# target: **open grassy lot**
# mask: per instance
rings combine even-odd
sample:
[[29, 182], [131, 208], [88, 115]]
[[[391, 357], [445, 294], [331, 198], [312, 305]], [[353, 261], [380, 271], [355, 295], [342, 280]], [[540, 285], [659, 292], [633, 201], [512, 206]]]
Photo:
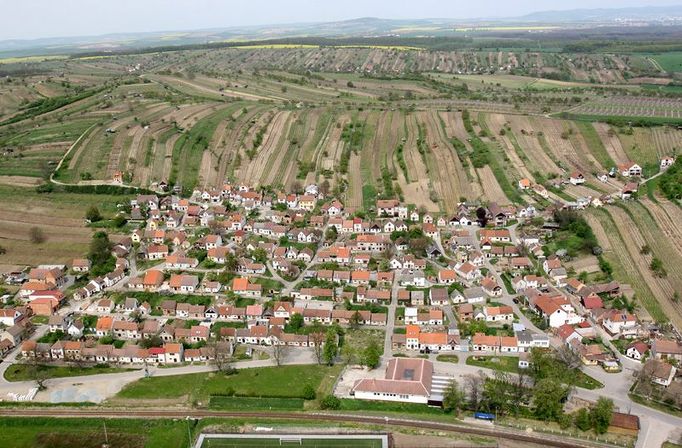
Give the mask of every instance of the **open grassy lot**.
[[136, 400], [190, 397], [195, 400], [206, 402], [210, 396], [229, 395], [254, 397], [303, 398], [305, 386], [309, 385], [318, 390], [327, 378], [335, 378], [340, 372], [341, 366], [326, 367], [322, 366], [301, 365], [244, 369], [238, 370], [234, 375], [226, 375], [218, 373], [204, 373], [173, 376], [144, 378], [126, 386], [116, 397], [131, 400]]
[[375, 342], [380, 347], [380, 351], [383, 353], [384, 330], [362, 329], [349, 329], [344, 336], [344, 344], [348, 344], [355, 349], [360, 354], [371, 342]]
[[104, 423], [110, 446], [121, 448], [179, 448], [187, 446], [188, 438], [187, 423], [183, 421], [161, 420], [113, 419], [102, 420], [86, 419], [37, 418], [2, 418], [0, 422], [0, 446], [16, 448], [101, 448], [105, 442]]
[[[44, 377], [51, 378], [58, 378], [100, 374], [117, 373], [133, 370], [133, 369], [118, 368], [106, 366], [81, 367], [40, 365], [36, 368], [42, 372]], [[33, 371], [34, 367], [26, 364], [13, 364], [5, 371], [4, 378], [9, 382], [33, 380], [34, 376]]]

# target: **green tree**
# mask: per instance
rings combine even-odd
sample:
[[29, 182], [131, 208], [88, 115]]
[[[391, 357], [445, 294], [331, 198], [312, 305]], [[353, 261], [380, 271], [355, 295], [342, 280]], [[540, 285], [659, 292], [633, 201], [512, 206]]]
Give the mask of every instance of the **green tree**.
[[262, 248], [259, 247], [254, 250], [252, 254], [254, 260], [259, 263], [264, 264], [267, 262], [267, 255], [266, 251]]
[[303, 398], [306, 400], [314, 400], [316, 397], [316, 392], [314, 388], [314, 387], [307, 383], [304, 387], [303, 394]]
[[336, 333], [331, 329], [327, 331], [323, 355], [324, 360], [329, 366], [333, 365], [337, 354], [338, 349], [337, 342]]
[[286, 326], [285, 331], [291, 333], [295, 333], [304, 326], [304, 320], [302, 314], [298, 313], [291, 315], [289, 322]]
[[91, 206], [86, 212], [85, 216], [88, 221], [93, 222], [97, 222], [102, 220], [102, 216], [96, 206]]
[[614, 405], [612, 400], [605, 397], [600, 397], [595, 405], [591, 410], [589, 415], [592, 426], [597, 434], [603, 434], [607, 431], [612, 419]]
[[362, 363], [366, 366], [371, 369], [375, 369], [380, 365], [380, 361], [381, 353], [379, 345], [376, 341], [372, 340], [363, 351]]
[[333, 395], [326, 395], [322, 400], [320, 404], [322, 410], [323, 409], [336, 410], [340, 408], [341, 407], [341, 403], [340, 399]]
[[443, 406], [445, 410], [449, 411], [453, 411], [456, 413], [464, 406], [465, 400], [465, 395], [463, 391], [460, 387], [458, 382], [454, 379], [449, 382], [447, 387], [444, 392], [443, 399]]
[[346, 343], [341, 347], [341, 354], [343, 361], [346, 365], [352, 365], [356, 363], [357, 357], [357, 352], [355, 347], [350, 344]]
[[124, 226], [127, 222], [127, 220], [125, 216], [121, 214], [120, 214], [116, 216], [115, 216], [113, 220], [114, 225], [118, 228], [120, 228]]
[[562, 413], [562, 402], [566, 397], [568, 390], [558, 381], [551, 378], [545, 378], [536, 383], [533, 392], [533, 401], [535, 408], [534, 412], [536, 417], [542, 420], [552, 420], [556, 421]]
[[581, 408], [574, 416], [574, 425], [582, 431], [588, 431], [592, 426], [592, 424], [590, 416], [590, 412], [585, 408]]
[[232, 253], [228, 253], [226, 257], [225, 268], [228, 273], [235, 273], [237, 270], [239, 263], [239, 261], [236, 255]]
[[111, 245], [107, 233], [101, 231], [94, 234], [89, 249], [88, 257], [94, 267], [105, 264], [111, 257]]

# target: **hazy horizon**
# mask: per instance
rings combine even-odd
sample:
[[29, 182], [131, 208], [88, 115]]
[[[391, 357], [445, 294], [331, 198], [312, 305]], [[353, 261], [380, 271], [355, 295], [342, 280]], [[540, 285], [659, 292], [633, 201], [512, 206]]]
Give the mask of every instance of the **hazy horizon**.
[[481, 0], [475, 3], [456, 1], [446, 3], [436, 0], [423, 0], [418, 2], [407, 0], [348, 0], [342, 3], [330, 3], [311, 0], [254, 0], [247, 3], [213, 0], [121, 0], [111, 3], [95, 0], [35, 0], [19, 3], [2, 0], [2, 18], [0, 22], [0, 40], [28, 40], [32, 39], [89, 36], [112, 34], [192, 30], [350, 20], [362, 17], [377, 17], [387, 19], [413, 19], [436, 18], [458, 19], [515, 17], [539, 11], [680, 5], [680, 0], [603, 0], [596, 6], [593, 0], [576, 0], [569, 4], [555, 0], [547, 0], [540, 5], [536, 0], [513, 0], [502, 3], [492, 0]]

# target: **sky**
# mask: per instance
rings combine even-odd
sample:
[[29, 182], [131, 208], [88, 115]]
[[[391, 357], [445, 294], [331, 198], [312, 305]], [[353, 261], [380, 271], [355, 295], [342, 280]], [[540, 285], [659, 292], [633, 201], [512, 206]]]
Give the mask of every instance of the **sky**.
[[537, 11], [600, 7], [661, 6], [680, 4], [681, 0], [575, 0], [569, 2], [556, 0], [345, 0], [338, 1], [324, 0], [37, 0], [0, 0], [0, 40], [74, 36], [89, 36], [113, 33], [183, 30], [255, 25], [346, 20], [361, 17], [377, 17], [395, 19], [496, 17], [516, 16]]

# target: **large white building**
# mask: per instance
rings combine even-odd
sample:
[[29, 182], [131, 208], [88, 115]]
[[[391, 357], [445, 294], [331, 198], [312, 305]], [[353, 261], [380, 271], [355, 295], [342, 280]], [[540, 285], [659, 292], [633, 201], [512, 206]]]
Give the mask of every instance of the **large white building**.
[[434, 373], [433, 364], [429, 361], [424, 359], [394, 358], [389, 361], [384, 378], [366, 378], [357, 381], [350, 392], [356, 399], [404, 402], [425, 404], [442, 401], [442, 390], [445, 386], [440, 384], [440, 379], [436, 378], [438, 385], [434, 387]]

